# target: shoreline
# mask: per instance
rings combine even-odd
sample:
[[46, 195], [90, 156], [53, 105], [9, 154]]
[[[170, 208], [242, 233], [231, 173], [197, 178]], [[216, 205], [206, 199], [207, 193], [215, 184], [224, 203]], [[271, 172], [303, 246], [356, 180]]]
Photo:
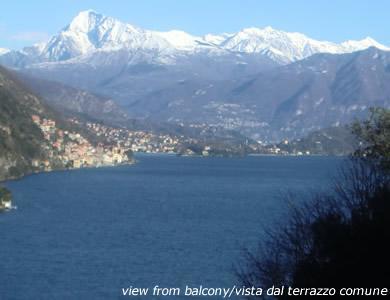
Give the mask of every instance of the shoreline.
[[136, 158], [138, 156], [160, 156], [175, 157], [198, 158], [234, 158], [257, 157], [306, 157], [346, 157], [349, 155], [331, 155], [321, 154], [299, 155], [289, 154], [285, 155], [273, 154], [258, 154], [254, 153], [243, 156], [228, 156], [210, 155], [206, 156], [202, 155], [179, 155], [176, 153], [148, 152], [150, 153], [143, 152], [139, 152], [133, 154], [132, 160], [126, 163], [111, 165], [89, 166], [78, 168], [58, 168], [50, 170], [44, 170], [28, 172], [19, 176], [15, 177], [11, 177], [0, 180], [0, 184], [2, 184], [11, 181], [17, 181], [29, 176], [47, 173], [69, 171], [88, 169], [110, 168], [129, 165], [133, 165], [139, 162]]
[[90, 166], [89, 166], [78, 168], [57, 168], [50, 170], [44, 170], [28, 172], [16, 177], [11, 177], [3, 179], [0, 180], [0, 184], [1, 184], [12, 181], [17, 181], [30, 176], [42, 174], [46, 173], [61, 172], [68, 171], [72, 171], [86, 169], [90, 169], [109, 168], [128, 165], [133, 165], [138, 162], [137, 161], [137, 160], [133, 158], [132, 160], [126, 163], [117, 164], [113, 165]]

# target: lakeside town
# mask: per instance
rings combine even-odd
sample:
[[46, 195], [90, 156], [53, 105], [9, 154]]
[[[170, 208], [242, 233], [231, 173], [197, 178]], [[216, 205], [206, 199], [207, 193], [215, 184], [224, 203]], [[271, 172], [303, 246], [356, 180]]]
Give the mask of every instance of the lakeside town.
[[68, 119], [69, 123], [84, 128], [92, 135], [97, 137], [100, 141], [95, 145], [80, 133], [58, 128], [54, 120], [47, 118], [43, 118], [37, 115], [33, 115], [32, 120], [40, 129], [47, 143], [45, 149], [48, 156], [46, 160], [32, 160], [32, 167], [48, 171], [53, 170], [53, 161], [65, 168], [75, 169], [85, 167], [90, 167], [111, 166], [133, 162], [132, 154], [140, 152], [145, 153], [164, 153], [188, 156], [197, 155], [204, 156], [232, 154], [231, 155], [243, 154], [298, 155], [311, 155], [310, 151], [303, 152], [299, 151], [290, 152], [280, 148], [280, 144], [287, 145], [290, 143], [287, 139], [278, 145], [271, 145], [265, 146], [260, 143], [228, 145], [208, 143], [199, 139], [183, 136], [185, 135], [174, 135], [166, 133], [155, 133], [146, 131], [112, 127], [99, 123], [81, 121], [75, 118]]
[[[137, 152], [148, 153], [162, 153], [186, 155], [196, 155], [209, 156], [214, 149], [211, 145], [203, 144], [197, 139], [163, 133], [155, 133], [137, 130], [132, 130], [125, 128], [118, 128], [107, 126], [103, 124], [91, 122], [83, 122], [74, 118], [68, 119], [69, 123], [84, 129], [85, 133], [96, 138], [97, 142], [94, 145], [89, 139], [78, 132], [60, 129], [54, 120], [47, 118], [43, 118], [37, 115], [33, 115], [32, 120], [41, 130], [44, 138], [47, 142], [44, 146], [45, 153], [47, 153], [47, 158], [43, 160], [35, 159], [32, 162], [32, 166], [39, 170], [49, 171], [59, 166], [64, 168], [75, 169], [86, 167], [90, 167], [113, 166], [123, 164], [128, 164], [133, 162], [132, 154]], [[196, 145], [197, 150], [192, 150], [190, 145]]]
[[[124, 149], [133, 153], [163, 153], [180, 155], [185, 156], [207, 156], [233, 154], [239, 154], [243, 146], [238, 142], [225, 143], [220, 140], [214, 140], [198, 137], [196, 138], [183, 135], [177, 135], [165, 133], [156, 133], [148, 131], [136, 130], [132, 130], [125, 128], [115, 128], [98, 123], [88, 122], [84, 123], [76, 119], [69, 119], [70, 122], [88, 129], [93, 134], [104, 139], [107, 143], [117, 145], [120, 149]], [[256, 152], [260, 150], [260, 144], [256, 145], [247, 145], [245, 151]]]
[[[302, 140], [298, 139], [291, 142], [287, 139], [275, 144], [269, 144], [265, 145], [260, 141], [252, 141], [241, 144], [237, 141], [235, 145], [229, 144], [219, 145], [218, 150], [216, 145], [210, 142], [203, 142], [199, 139], [187, 137], [182, 135], [160, 134], [144, 131], [135, 131], [124, 128], [114, 128], [102, 124], [89, 122], [82, 124], [76, 119], [70, 119], [71, 122], [85, 126], [91, 131], [98, 136], [104, 137], [109, 143], [113, 143], [124, 149], [130, 150], [134, 153], [140, 152], [149, 153], [165, 153], [189, 156], [193, 155], [208, 156], [221, 153], [221, 146], [226, 148], [230, 147], [236, 149], [231, 149], [232, 153], [240, 154], [240, 148], [245, 147], [245, 154], [264, 154], [262, 155], [299, 156], [312, 155], [313, 153], [308, 149], [298, 149], [293, 145]], [[316, 141], [316, 146], [321, 147], [321, 141]], [[192, 148], [191, 145], [197, 145]]]
[[[133, 152], [158, 153], [176, 153], [184, 137], [179, 137], [166, 134], [156, 134], [144, 131], [134, 131], [124, 128], [115, 128], [106, 126], [98, 123], [86, 122], [85, 124], [86, 128], [99, 137], [103, 137], [108, 143], [116, 144], [119, 148], [130, 150]], [[80, 124], [79, 120], [73, 119], [69, 120], [76, 124]]]
[[42, 168], [47, 171], [51, 170], [54, 161], [67, 168], [95, 167], [106, 166], [111, 166], [119, 164], [128, 163], [132, 161], [127, 149], [118, 145], [114, 145], [99, 143], [95, 146], [86, 138], [79, 133], [64, 130], [57, 128], [55, 121], [47, 118], [42, 118], [37, 115], [32, 115], [33, 122], [40, 128], [47, 143], [45, 146], [48, 156], [46, 160], [41, 161], [36, 159], [32, 161], [33, 167]]
[[[87, 167], [113, 166], [123, 164], [129, 164], [134, 162], [132, 153], [163, 153], [187, 156], [209, 156], [229, 153], [235, 155], [240, 152], [233, 152], [242, 149], [242, 144], [229, 145], [208, 143], [199, 139], [178, 135], [163, 133], [156, 133], [139, 130], [132, 130], [125, 128], [115, 128], [99, 123], [81, 121], [74, 118], [68, 119], [69, 123], [84, 129], [83, 134], [75, 131], [61, 129], [53, 119], [36, 115], [31, 115], [32, 120], [41, 131], [46, 143], [42, 146], [46, 155], [44, 159], [33, 159], [31, 163], [34, 170], [39, 171], [49, 171], [62, 168], [71, 169], [77, 169]], [[265, 148], [261, 143], [255, 144], [247, 144], [245, 150], [247, 154], [259, 154], [288, 155], [288, 153], [276, 146]], [[11, 193], [5, 188], [0, 187], [0, 211], [6, 211], [13, 208]], [[96, 137], [95, 144], [90, 141], [90, 136]], [[224, 153], [220, 152], [225, 146], [228, 151]], [[310, 153], [299, 153], [295, 155], [304, 155]], [[283, 142], [288, 145], [288, 140]], [[85, 132], [88, 137], [84, 136]]]

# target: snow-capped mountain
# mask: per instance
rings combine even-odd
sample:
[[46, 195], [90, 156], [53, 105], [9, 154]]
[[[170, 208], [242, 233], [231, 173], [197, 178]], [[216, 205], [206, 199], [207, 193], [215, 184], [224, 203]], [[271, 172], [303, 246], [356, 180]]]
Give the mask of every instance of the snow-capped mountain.
[[[301, 33], [291, 32], [286, 32], [274, 29], [270, 26], [263, 29], [259, 28], [247, 28], [227, 38], [218, 45], [223, 48], [233, 51], [251, 53], [263, 53], [278, 62], [284, 64], [303, 59], [317, 53], [345, 53], [365, 49], [378, 44], [374, 40], [352, 41], [348, 42], [344, 45], [325, 41], [319, 41], [309, 38]], [[383, 49], [386, 47], [380, 45]]]
[[269, 26], [264, 28], [246, 28], [235, 34], [225, 34], [220, 36], [210, 35], [212, 43], [226, 50], [238, 52], [251, 53], [258, 53], [267, 55], [278, 63], [285, 64], [306, 58], [317, 53], [323, 53], [338, 54], [349, 53], [362, 50], [373, 47], [386, 51], [390, 51], [390, 47], [387, 47], [368, 37], [359, 41], [350, 40], [339, 44], [327, 41], [319, 41], [308, 37], [303, 34], [295, 32], [287, 32], [275, 29]]
[[0, 48], [0, 55], [2, 55], [9, 52], [11, 50], [4, 48]]
[[369, 37], [366, 37], [366, 38], [359, 41], [355, 41], [351, 40], [343, 42], [340, 46], [341, 46], [342, 51], [346, 52], [353, 52], [362, 50], [366, 49], [370, 47], [374, 47], [380, 49], [380, 50], [389, 51], [390, 49], [390, 48], [383, 45], [379, 43], [373, 39]]
[[48, 61], [64, 61], [82, 55], [89, 54], [99, 49], [115, 51], [122, 48], [151, 50], [152, 49], [162, 51], [171, 47], [167, 41], [155, 33], [120, 22], [112, 18], [104, 16], [93, 11], [89, 10], [80, 13], [74, 18], [70, 24], [66, 27], [57, 35], [51, 38], [44, 48], [41, 53], [41, 57]]
[[[237, 130], [254, 137], [258, 134], [271, 139], [299, 136], [315, 129], [336, 124], [341, 124], [365, 113], [370, 106], [389, 106], [390, 92], [385, 83], [389, 81], [390, 49], [370, 38], [340, 43], [316, 40], [299, 33], [281, 31], [270, 27], [244, 29], [236, 33], [210, 34], [198, 37], [179, 30], [163, 32], [143, 29], [88, 10], [79, 13], [71, 22], [47, 42], [27, 47], [20, 51], [4, 51], [0, 58], [0, 64], [17, 69], [28, 75], [56, 82], [112, 99], [132, 117], [162, 122], [204, 124], [211, 124]], [[77, 107], [77, 103], [92, 103], [79, 92], [65, 93], [70, 96], [71, 107]], [[53, 89], [53, 94], [61, 105], [63, 98]], [[93, 105], [84, 106], [85, 114], [92, 111]]]
[[203, 38], [199, 37], [193, 36], [183, 31], [175, 30], [171, 30], [173, 31], [163, 32], [157, 32], [153, 33], [160, 37], [169, 42], [170, 45], [174, 47], [177, 50], [192, 51], [197, 47], [201, 45], [202, 39]]
[[373, 46], [383, 50], [390, 50], [390, 48], [383, 46], [371, 38], [367, 38], [360, 41], [349, 41], [339, 44], [326, 41], [318, 41], [310, 38], [300, 33], [290, 32], [286, 32], [274, 29], [270, 26], [263, 29], [257, 28], [247, 28], [223, 40], [218, 46], [233, 51], [251, 53], [262, 53], [283, 64], [292, 62], [306, 58], [317, 53], [324, 53], [339, 54], [353, 52], [369, 48]]
[[[279, 64], [287, 64], [310, 56], [316, 53], [331, 53], [335, 54], [352, 52], [365, 49], [373, 46], [383, 50], [390, 50], [390, 48], [380, 44], [371, 38], [367, 38], [360, 41], [347, 41], [340, 44], [324, 41], [318, 41], [310, 38], [300, 33], [286, 32], [269, 27], [263, 28], [248, 28], [236, 33], [219, 35], [209, 34], [202, 37], [192, 35], [180, 30], [174, 30], [166, 32], [161, 32], [143, 29], [100, 14], [92, 10], [87, 10], [79, 13], [68, 25], [50, 39], [47, 43], [25, 48], [21, 51], [9, 51], [0, 49], [1, 63], [12, 66], [17, 66], [48, 62], [62, 62], [75, 59], [86, 55], [90, 57], [96, 52], [108, 53], [120, 50], [127, 50], [138, 55], [143, 51], [148, 53], [148, 57], [153, 57], [153, 62], [165, 64], [177, 63], [175, 57], [179, 57], [204, 53], [211, 55], [225, 55], [229, 53], [243, 53], [267, 56]], [[8, 55], [11, 59], [7, 60], [3, 55]], [[85, 58], [81, 61], [86, 62]]]

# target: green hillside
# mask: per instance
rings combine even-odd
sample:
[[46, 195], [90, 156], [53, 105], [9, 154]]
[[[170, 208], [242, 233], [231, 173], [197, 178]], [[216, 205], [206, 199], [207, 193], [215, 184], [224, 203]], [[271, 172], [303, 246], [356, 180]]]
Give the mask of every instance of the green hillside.
[[11, 72], [1, 67], [0, 68], [0, 180], [11, 177], [17, 177], [23, 174], [33, 171], [32, 162], [34, 159], [41, 160], [47, 157], [44, 147], [45, 143], [41, 130], [33, 122], [31, 117], [33, 114], [42, 115], [50, 115], [50, 111], [45, 107], [41, 100], [31, 93], [18, 82]]

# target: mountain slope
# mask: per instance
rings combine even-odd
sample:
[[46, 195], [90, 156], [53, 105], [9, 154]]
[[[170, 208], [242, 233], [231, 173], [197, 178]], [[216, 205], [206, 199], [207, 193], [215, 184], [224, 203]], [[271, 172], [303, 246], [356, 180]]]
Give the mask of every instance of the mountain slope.
[[79, 117], [106, 123], [113, 125], [125, 125], [129, 120], [127, 114], [111, 99], [104, 97], [82, 90], [78, 89], [56, 82], [40, 79], [30, 76], [23, 75], [19, 73], [16, 76], [37, 95], [38, 95], [53, 109], [64, 115], [71, 117]]
[[98, 134], [87, 127], [83, 127], [83, 123], [64, 119], [49, 107], [45, 105], [41, 99], [35, 95], [19, 81], [14, 73], [0, 67], [0, 180], [15, 178], [36, 171], [49, 171], [55, 169], [89, 167], [120, 164], [132, 162], [128, 149], [111, 143], [107, 136]]
[[149, 94], [135, 102], [128, 109], [130, 116], [135, 115], [156, 120], [167, 120], [188, 123], [207, 123], [241, 131], [255, 138], [271, 141], [302, 136], [311, 131], [325, 127], [334, 126], [350, 122], [353, 118], [364, 116], [370, 106], [390, 107], [390, 53], [373, 48], [362, 51], [344, 55], [318, 54], [292, 64], [237, 80], [217, 81], [190, 81], [176, 84], [167, 89], [163, 89]]
[[33, 122], [31, 117], [33, 114], [42, 115], [50, 115], [49, 111], [39, 99], [20, 84], [11, 73], [0, 67], [0, 180], [10, 177], [15, 177], [27, 172], [33, 171], [32, 162], [33, 159], [42, 160], [47, 158], [47, 154], [44, 147], [46, 143], [41, 131]]
[[8, 53], [10, 50], [9, 49], [1, 48], [0, 49], [0, 55], [2, 55]]

